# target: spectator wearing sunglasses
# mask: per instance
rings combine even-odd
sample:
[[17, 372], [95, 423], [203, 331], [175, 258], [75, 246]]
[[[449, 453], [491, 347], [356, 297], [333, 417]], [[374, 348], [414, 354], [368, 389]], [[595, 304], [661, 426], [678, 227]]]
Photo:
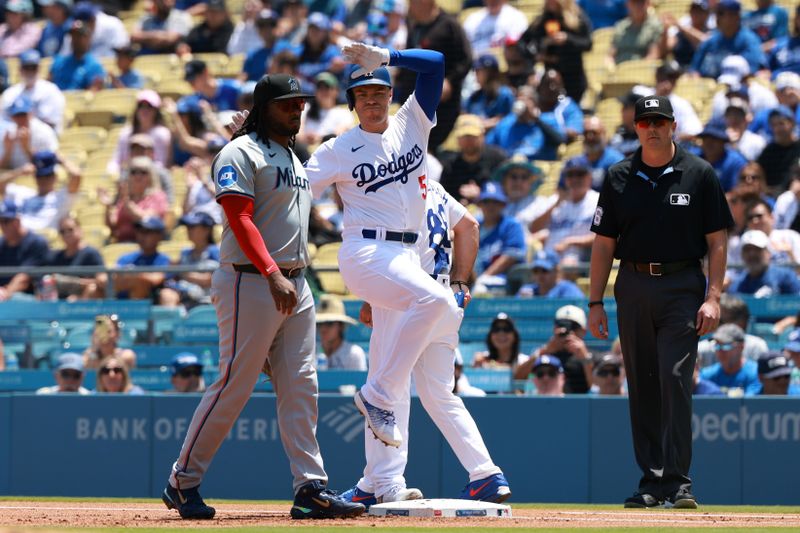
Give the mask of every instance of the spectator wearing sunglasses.
[[119, 346], [121, 334], [121, 328], [118, 316], [114, 314], [95, 316], [95, 323], [92, 335], [91, 346], [84, 351], [83, 355], [85, 367], [91, 369], [98, 368], [103, 360], [109, 357], [122, 360], [128, 368], [136, 367], [136, 355], [134, 351], [128, 348], [123, 348]]
[[800, 233], [792, 229], [775, 229], [775, 217], [774, 217], [769, 203], [762, 199], [758, 199], [747, 205], [745, 211], [746, 229], [751, 230], [761, 230], [769, 239], [769, 247], [771, 254], [772, 263], [788, 265], [800, 263]]
[[792, 368], [790, 364], [790, 359], [783, 353], [776, 351], [771, 351], [758, 359], [758, 378], [761, 385], [761, 390], [756, 394], [763, 395], [769, 395], [796, 396], [800, 395], [800, 388], [791, 384]]
[[102, 360], [97, 371], [97, 381], [95, 393], [113, 393], [135, 395], [139, 395], [144, 394], [144, 389], [132, 383], [128, 367], [120, 357], [114, 356], [109, 356]]
[[179, 393], [193, 393], [205, 391], [206, 386], [203, 377], [203, 365], [199, 359], [195, 354], [188, 352], [182, 352], [175, 355], [172, 360], [170, 366], [172, 388], [166, 392]]
[[505, 313], [500, 312], [492, 322], [486, 339], [487, 351], [475, 353], [472, 366], [478, 368], [515, 369], [524, 364], [529, 358], [526, 354], [520, 353], [520, 335], [512, 319]]
[[63, 353], [58, 359], [59, 363], [54, 373], [56, 386], [44, 387], [37, 390], [35, 394], [47, 394], [76, 393], [80, 395], [87, 395], [91, 392], [82, 386], [84, 377], [83, 363], [81, 355], [74, 353]]
[[534, 395], [539, 396], [555, 396], [560, 397], [564, 396], [564, 387], [565, 383], [564, 370], [560, 360], [554, 356], [545, 354], [540, 356], [535, 359], [532, 367], [533, 382], [535, 387]]
[[621, 356], [611, 353], [607, 353], [599, 358], [594, 365], [592, 394], [608, 396], [624, 396], [627, 394], [626, 390], [623, 363]]
[[560, 279], [559, 258], [555, 252], [542, 250], [536, 253], [532, 266], [533, 283], [524, 284], [517, 293], [517, 297], [528, 298], [535, 297], [558, 298], [568, 298], [581, 299], [585, 297], [583, 291], [572, 281]]
[[[750, 312], [746, 302], [737, 296], [725, 292], [720, 299], [720, 325], [732, 323], [737, 325], [745, 332], [750, 321]], [[768, 352], [768, 345], [764, 339], [755, 335], [745, 333], [743, 353], [746, 359], [755, 361], [760, 357]], [[698, 346], [698, 355], [699, 367], [704, 367], [712, 365], [716, 362], [715, 343], [712, 338], [700, 340]]]
[[698, 136], [702, 142], [700, 148], [695, 154], [710, 163], [716, 173], [724, 191], [729, 192], [735, 185], [743, 167], [747, 164], [747, 160], [740, 153], [729, 146], [730, 140], [725, 124], [720, 121], [712, 121], [707, 124]]
[[718, 362], [700, 371], [700, 377], [717, 385], [728, 397], [739, 397], [758, 393], [761, 387], [757, 374], [758, 367], [757, 363], [744, 357], [744, 346], [745, 334], [741, 327], [734, 324], [725, 324], [717, 329], [713, 336], [715, 344], [715, 351]]
[[727, 291], [734, 294], [748, 294], [758, 298], [766, 298], [780, 294], [800, 295], [800, 277], [790, 268], [783, 266], [772, 264], [769, 237], [761, 230], [749, 230], [741, 236], [741, 254], [744, 270], [734, 277]]

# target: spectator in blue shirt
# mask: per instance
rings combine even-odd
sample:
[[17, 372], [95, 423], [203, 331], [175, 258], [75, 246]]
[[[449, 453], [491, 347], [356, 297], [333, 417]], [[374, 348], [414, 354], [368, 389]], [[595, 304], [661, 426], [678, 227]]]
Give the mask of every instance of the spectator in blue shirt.
[[[698, 357], [695, 362], [695, 367], [693, 375], [693, 380], [694, 386], [692, 394], [696, 396], [701, 395], [706, 395], [719, 396], [724, 394], [720, 388], [714, 383], [706, 379], [702, 379], [700, 376], [700, 358]], [[713, 341], [711, 341], [712, 345]]]
[[769, 53], [768, 62], [768, 66], [772, 73], [773, 78], [777, 77], [781, 72], [790, 71], [788, 72], [800, 73], [800, 3], [795, 10], [792, 35], [786, 35], [780, 38], [776, 39], [775, 45]]
[[730, 397], [738, 397], [757, 393], [761, 387], [757, 373], [757, 362], [746, 359], [743, 354], [744, 339], [745, 333], [737, 324], [724, 324], [717, 329], [713, 336], [715, 344], [715, 351], [718, 362], [700, 371], [700, 377], [717, 385], [722, 391]]
[[72, 0], [37, 0], [47, 21], [42, 30], [39, 42], [37, 48], [42, 57], [52, 57], [57, 55], [61, 49], [65, 38], [71, 27], [72, 23], [70, 16], [70, 11], [73, 4]]
[[[584, 119], [584, 140], [583, 144], [584, 154], [576, 157], [583, 157], [588, 162], [592, 177], [592, 189], [599, 192], [609, 167], [625, 158], [622, 153], [608, 145], [605, 127], [599, 117], [589, 116]], [[559, 188], [563, 190], [566, 186], [563, 175], [559, 181]]]
[[514, 218], [503, 214], [507, 199], [500, 185], [492, 181], [485, 183], [478, 202], [482, 215], [478, 218], [480, 225], [480, 235], [479, 248], [476, 263], [476, 271], [480, 274], [475, 284], [474, 293], [488, 292], [490, 285], [502, 290], [505, 286], [505, 275], [510, 268], [517, 263], [525, 260], [526, 254], [526, 248], [523, 228]]
[[578, 0], [578, 4], [583, 10], [592, 24], [594, 30], [613, 26], [617, 22], [627, 16], [626, 0]]
[[[556, 160], [559, 145], [574, 142], [583, 132], [583, 125], [584, 115], [578, 104], [567, 96], [562, 76], [559, 72], [550, 69], [545, 71], [540, 80], [537, 89], [537, 100], [541, 113], [539, 120], [544, 125], [545, 143], [541, 159]], [[550, 129], [558, 135], [553, 139], [548, 133]]]
[[3, 236], [0, 240], [0, 267], [22, 267], [18, 273], [13, 275], [5, 275], [0, 277], [0, 302], [12, 298], [15, 293], [33, 293], [33, 285], [31, 276], [24, 271], [24, 267], [44, 266], [50, 254], [47, 242], [44, 238], [26, 229], [22, 225], [18, 208], [11, 200], [5, 200], [0, 206], [0, 230]]
[[116, 57], [116, 63], [119, 73], [115, 74], [111, 73], [109, 76], [109, 82], [108, 86], [111, 88], [144, 88], [145, 77], [137, 70], [133, 68], [134, 60], [140, 48], [136, 45], [129, 45], [124, 47], [115, 49]]
[[[793, 111], [795, 124], [795, 132], [800, 134], [797, 125], [800, 124], [800, 73], [784, 71], [774, 78], [775, 94], [780, 106], [784, 106]], [[769, 142], [773, 140], [773, 133], [770, 123], [770, 116], [775, 109], [774, 107], [770, 107], [755, 114], [754, 118], [748, 126], [748, 130], [761, 136]]]
[[204, 61], [197, 59], [192, 59], [184, 67], [184, 78], [194, 90], [194, 94], [182, 98], [179, 102], [190, 99], [201, 99], [209, 102], [215, 111], [238, 110], [237, 100], [241, 91], [241, 84], [237, 80], [213, 77]]
[[796, 295], [800, 294], [800, 279], [796, 273], [789, 268], [770, 264], [769, 237], [763, 232], [759, 230], [749, 230], [741, 236], [741, 255], [745, 269], [735, 277], [728, 289], [729, 293], [750, 294], [757, 298], [767, 298], [781, 294], [789, 294]]
[[[511, 113], [504, 117], [486, 137], [486, 143], [500, 148], [510, 154], [522, 154], [529, 159], [539, 159], [545, 142], [545, 137], [539, 117], [541, 112], [536, 104], [534, 88], [526, 85], [518, 89], [517, 98], [513, 105]], [[558, 137], [557, 132], [550, 132], [553, 139]]]
[[701, 147], [697, 155], [709, 162], [716, 172], [724, 191], [728, 192], [735, 186], [742, 168], [747, 164], [747, 160], [737, 151], [728, 146], [729, 138], [724, 123], [710, 122], [698, 136], [701, 140]]
[[[216, 221], [208, 214], [201, 211], [193, 211], [181, 217], [179, 223], [187, 227], [188, 237], [193, 246], [181, 251], [178, 264], [200, 268], [217, 268], [220, 262], [219, 248], [214, 242], [213, 231]], [[160, 291], [159, 298], [159, 304], [174, 307], [183, 304], [187, 309], [200, 304], [211, 304], [210, 294], [212, 271], [205, 272], [189, 272], [177, 274], [169, 277], [165, 283], [165, 288]]]
[[766, 62], [759, 37], [749, 29], [741, 25], [741, 4], [736, 0], [721, 0], [717, 7], [717, 29], [710, 38], [705, 41], [698, 47], [691, 64], [691, 70], [704, 77], [717, 78], [720, 74], [722, 60], [729, 55], [741, 55], [747, 60], [752, 72], [758, 71]]
[[[165, 229], [164, 221], [157, 217], [147, 217], [142, 219], [135, 224], [135, 237], [140, 250], [121, 256], [117, 263], [117, 267], [134, 266], [152, 266], [157, 267], [170, 265], [169, 257], [157, 251], [158, 245], [164, 237]], [[113, 282], [119, 299], [154, 299], [155, 291], [163, 285], [166, 275], [162, 272], [148, 272], [144, 273], [115, 274]]]
[[559, 279], [559, 255], [552, 251], [540, 250], [535, 256], [532, 267], [534, 282], [523, 285], [517, 293], [518, 297], [528, 298], [534, 297], [583, 299], [585, 295], [577, 285], [567, 280]]
[[102, 88], [105, 77], [105, 71], [99, 62], [89, 53], [91, 34], [89, 27], [82, 21], [74, 21], [70, 30], [72, 53], [67, 55], [60, 55], [55, 58], [51, 67], [50, 80], [58, 86], [62, 91], [71, 90], [98, 90]]
[[775, 5], [773, 0], [756, 0], [757, 9], [746, 13], [743, 18], [743, 25], [755, 33], [760, 39], [763, 44], [763, 48], [765, 52], [769, 51], [776, 45], [776, 40], [788, 36], [788, 13], [783, 7]]
[[242, 77], [246, 80], [251, 81], [257, 81], [267, 72], [269, 63], [275, 43], [275, 30], [278, 19], [276, 14], [269, 9], [262, 9], [256, 17], [255, 24], [259, 35], [264, 45], [249, 53], [244, 61]]
[[473, 65], [479, 87], [476, 91], [472, 93], [464, 103], [463, 110], [467, 113], [483, 118], [484, 127], [487, 131], [494, 127], [502, 118], [510, 113], [515, 99], [512, 89], [503, 83], [497, 58], [492, 54], [484, 54], [475, 60]]
[[285, 40], [278, 41], [275, 47], [275, 53], [288, 49], [300, 60], [297, 69], [298, 77], [306, 92], [313, 93], [315, 77], [324, 70], [337, 75], [343, 71], [346, 63], [341, 55], [340, 48], [331, 42], [331, 20], [322, 13], [313, 13], [308, 17], [307, 32], [301, 43], [295, 45]]
[[796, 386], [791, 385], [792, 368], [788, 359], [784, 354], [778, 351], [771, 351], [758, 359], [758, 378], [761, 386], [759, 391], [754, 394], [763, 395], [767, 395], [796, 396], [800, 395], [800, 389]]

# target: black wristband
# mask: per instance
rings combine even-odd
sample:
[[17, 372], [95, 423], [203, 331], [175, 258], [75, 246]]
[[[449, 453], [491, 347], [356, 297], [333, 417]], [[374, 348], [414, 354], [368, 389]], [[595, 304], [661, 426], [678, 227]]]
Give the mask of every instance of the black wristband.
[[457, 285], [458, 285], [460, 289], [462, 285], [466, 285], [468, 288], [468, 284], [464, 281], [456, 280], [450, 282], [450, 286]]
[[604, 302], [601, 300], [595, 300], [597, 301], [592, 301], [588, 302], [588, 307], [590, 308], [595, 305], [597, 305], [604, 306]]

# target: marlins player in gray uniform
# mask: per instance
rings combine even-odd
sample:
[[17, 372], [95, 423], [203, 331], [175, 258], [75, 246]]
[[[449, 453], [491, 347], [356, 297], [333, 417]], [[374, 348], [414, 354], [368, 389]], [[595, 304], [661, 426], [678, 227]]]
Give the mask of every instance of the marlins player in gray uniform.
[[315, 315], [313, 298], [302, 272], [309, 262], [307, 240], [311, 193], [305, 171], [290, 147], [300, 127], [300, 117], [309, 95], [302, 93], [297, 79], [286, 75], [267, 75], [254, 88], [254, 107], [234, 138], [214, 159], [212, 171], [216, 186], [216, 197], [226, 213], [221, 244], [221, 266], [212, 276], [212, 300], [216, 308], [220, 333], [220, 377], [208, 388], [196, 410], [162, 498], [168, 508], [176, 508], [183, 518], [212, 519], [216, 510], [205, 504], [197, 489], [214, 456], [252, 393], [262, 367], [270, 373], [276, 394], [280, 435], [293, 472], [295, 496], [291, 518], [329, 518], [358, 516], [366, 510], [363, 505], [344, 501], [326, 489], [327, 479], [316, 437], [318, 381], [315, 366]]

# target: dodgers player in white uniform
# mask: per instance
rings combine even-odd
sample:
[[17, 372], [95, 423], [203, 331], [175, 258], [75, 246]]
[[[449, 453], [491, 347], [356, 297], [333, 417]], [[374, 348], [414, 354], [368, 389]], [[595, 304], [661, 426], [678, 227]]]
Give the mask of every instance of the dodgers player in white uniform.
[[197, 490], [212, 460], [250, 396], [263, 368], [268, 368], [277, 397], [277, 412], [281, 439], [293, 473], [294, 502], [290, 513], [294, 519], [352, 517], [364, 513], [365, 506], [344, 501], [326, 488], [327, 478], [316, 437], [318, 383], [315, 365], [315, 312], [313, 298], [302, 272], [309, 261], [307, 242], [311, 192], [301, 163], [290, 148], [299, 129], [302, 110], [309, 95], [303, 94], [296, 78], [281, 74], [264, 76], [254, 88], [254, 107], [232, 141], [221, 150], [212, 165], [217, 200], [225, 211], [220, 257], [221, 266], [212, 276], [212, 296], [220, 327], [220, 377], [208, 388], [194, 414], [162, 498], [167, 507], [177, 509], [183, 519], [211, 519], [216, 511], [205, 503]]
[[[476, 424], [459, 397], [453, 393], [455, 351], [458, 344], [458, 328], [440, 331], [425, 349], [412, 370], [418, 395], [425, 409], [447, 440], [462, 465], [468, 472], [470, 481], [461, 494], [461, 498], [497, 502], [505, 501], [511, 494], [507, 481], [499, 468], [493, 463]], [[422, 269], [447, 289], [451, 278], [464, 279], [471, 270], [477, 253], [479, 238], [478, 224], [474, 217], [436, 182], [430, 182], [428, 186], [425, 229], [418, 244]], [[403, 440], [400, 448], [387, 447], [365, 432], [366, 465], [363, 476], [356, 486], [341, 494], [343, 498], [369, 506], [376, 503], [423, 498], [420, 490], [406, 487], [404, 474], [408, 453], [408, 427], [411, 391], [408, 389], [394, 412]], [[396, 328], [403, 313], [378, 307], [373, 308], [365, 301], [361, 311], [362, 322], [373, 327], [370, 343], [370, 368], [380, 364], [380, 358], [387, 355], [380, 345], [387, 333]], [[469, 303], [469, 288], [463, 285], [464, 306]]]
[[[421, 267], [416, 244], [422, 229], [428, 185], [426, 162], [428, 136], [435, 123], [435, 111], [440, 99], [444, 74], [444, 58], [440, 52], [414, 49], [398, 51], [354, 43], [343, 48], [344, 55], [357, 65], [351, 71], [347, 95], [360, 120], [360, 125], [320, 146], [307, 163], [306, 170], [314, 195], [319, 196], [329, 185], [335, 185], [344, 205], [343, 240], [338, 259], [341, 274], [349, 290], [375, 307], [401, 312], [395, 329], [386, 332], [380, 344], [383, 354], [371, 370], [367, 382], [355, 396], [355, 402], [375, 436], [388, 445], [400, 447], [402, 437], [395, 421], [394, 410], [407, 392], [412, 369], [437, 330], [455, 331], [462, 315], [451, 290], [438, 284]], [[390, 77], [386, 65], [412, 69], [419, 72], [415, 90], [393, 117], [388, 112], [392, 94]]]

